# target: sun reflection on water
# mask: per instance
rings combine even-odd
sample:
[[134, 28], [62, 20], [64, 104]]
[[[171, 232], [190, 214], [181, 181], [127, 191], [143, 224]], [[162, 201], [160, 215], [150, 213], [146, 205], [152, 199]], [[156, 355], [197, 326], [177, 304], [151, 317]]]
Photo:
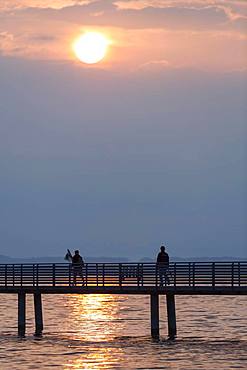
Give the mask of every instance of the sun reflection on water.
[[117, 323], [119, 308], [118, 302], [114, 296], [90, 294], [91, 295], [83, 295], [73, 296], [71, 303], [71, 315], [76, 323], [77, 325], [77, 329], [75, 333], [77, 339], [82, 339], [88, 341], [92, 341], [96, 342], [103, 341], [109, 341], [113, 339], [116, 334], [115, 330]]
[[82, 358], [78, 357], [73, 360], [69, 360], [69, 362], [64, 369], [65, 370], [89, 369], [96, 370], [113, 368], [115, 364], [119, 364], [119, 360], [120, 350], [116, 348], [116, 352], [113, 353], [106, 348], [99, 348], [98, 347], [97, 352], [94, 352], [90, 351], [87, 356]]
[[[69, 308], [70, 337], [71, 341], [70, 350], [75, 353], [75, 356], [69, 358], [63, 370], [76, 369], [106, 369], [113, 365], [117, 359], [121, 358], [122, 350], [114, 345], [114, 338], [116, 338], [122, 326], [121, 321], [119, 321], [119, 300], [117, 296], [111, 295], [101, 295], [92, 294], [88, 295], [71, 295], [66, 303]], [[107, 347], [103, 346], [106, 341], [109, 345]]]

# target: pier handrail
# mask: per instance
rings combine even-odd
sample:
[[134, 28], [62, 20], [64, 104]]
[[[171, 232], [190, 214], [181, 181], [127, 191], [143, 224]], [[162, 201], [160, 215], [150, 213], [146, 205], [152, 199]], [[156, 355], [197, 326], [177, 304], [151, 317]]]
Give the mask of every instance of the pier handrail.
[[[168, 269], [163, 270], [155, 263], [136, 263], [132, 262], [120, 263], [86, 263], [82, 268], [82, 278], [79, 273], [76, 279], [78, 286], [91, 287], [100, 287], [103, 289], [107, 287], [131, 287], [139, 289], [143, 287], [154, 287], [167, 286], [175, 288], [186, 287], [193, 289], [200, 287], [209, 287], [213, 290], [219, 287], [230, 287], [233, 289], [237, 287], [243, 287], [247, 289], [247, 261], [207, 262], [171, 262]], [[19, 287], [73, 287], [75, 282], [75, 271], [71, 264], [67, 263], [28, 263], [22, 264], [16, 263], [14, 264], [0, 264], [0, 288]]]

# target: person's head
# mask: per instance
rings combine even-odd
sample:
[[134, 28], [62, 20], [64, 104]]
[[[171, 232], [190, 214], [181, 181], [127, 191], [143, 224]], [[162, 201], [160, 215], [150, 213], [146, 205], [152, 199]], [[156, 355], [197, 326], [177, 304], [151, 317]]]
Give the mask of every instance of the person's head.
[[75, 254], [78, 255], [79, 254], [79, 250], [75, 250]]
[[160, 248], [161, 252], [165, 252], [165, 246], [162, 245]]

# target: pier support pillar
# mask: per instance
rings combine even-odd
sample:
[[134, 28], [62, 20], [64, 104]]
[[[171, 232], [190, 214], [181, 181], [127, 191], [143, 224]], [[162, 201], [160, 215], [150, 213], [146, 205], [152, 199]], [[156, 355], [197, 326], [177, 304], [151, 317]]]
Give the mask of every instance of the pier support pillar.
[[159, 338], [159, 295], [155, 293], [156, 294], [151, 294], [150, 298], [151, 298], [150, 302], [151, 316], [151, 334], [152, 338], [156, 339]]
[[167, 311], [168, 329], [168, 335], [170, 339], [174, 339], [175, 338], [177, 333], [176, 324], [176, 318], [175, 299], [175, 295], [173, 294], [168, 294], [166, 295], [167, 307]]
[[35, 335], [38, 336], [42, 335], [43, 327], [43, 319], [42, 306], [42, 302], [41, 293], [34, 293], [34, 304], [35, 322]]
[[19, 292], [18, 295], [18, 334], [20, 337], [24, 337], [25, 336], [26, 326], [26, 294], [23, 292]]

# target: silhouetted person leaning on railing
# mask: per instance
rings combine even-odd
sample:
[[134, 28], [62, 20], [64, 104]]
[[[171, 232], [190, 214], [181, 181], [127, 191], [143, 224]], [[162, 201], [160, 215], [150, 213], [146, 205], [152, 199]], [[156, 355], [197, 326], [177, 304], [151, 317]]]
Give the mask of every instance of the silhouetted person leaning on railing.
[[72, 262], [73, 280], [73, 285], [76, 285], [77, 276], [79, 275], [81, 277], [83, 285], [84, 285], [83, 269], [84, 263], [83, 258], [80, 256], [79, 251], [80, 250], [75, 250], [75, 253], [73, 257], [72, 255]]
[[167, 252], [166, 253], [165, 248], [166, 247], [162, 246], [160, 247], [160, 251], [157, 257], [157, 272], [159, 276], [160, 283], [160, 287], [164, 285], [164, 281], [165, 279], [165, 284], [170, 284], [170, 281], [168, 276], [169, 272], [169, 256]]

